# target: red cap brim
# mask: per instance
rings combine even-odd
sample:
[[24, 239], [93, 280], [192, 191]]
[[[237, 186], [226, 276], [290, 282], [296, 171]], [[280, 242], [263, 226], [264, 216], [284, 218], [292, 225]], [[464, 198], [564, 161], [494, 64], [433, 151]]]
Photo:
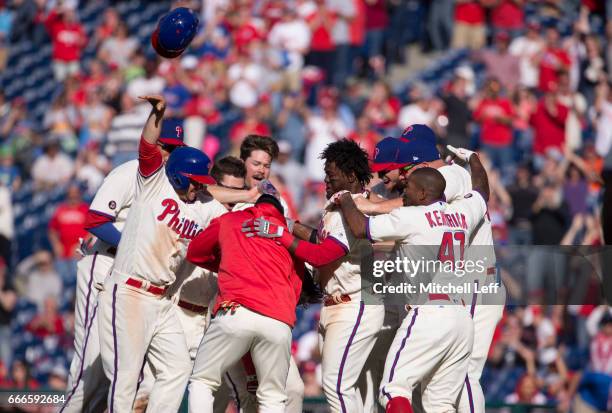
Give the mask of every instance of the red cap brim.
[[186, 145], [182, 140], [171, 138], [159, 138], [158, 141], [164, 144], [178, 146], [186, 146]]
[[403, 167], [408, 165], [408, 163], [370, 163], [370, 168], [372, 172], [389, 171], [402, 168]]
[[210, 185], [214, 185], [217, 183], [216, 182], [211, 176], [207, 175], [196, 175], [192, 174], [185, 173], [181, 174], [183, 175], [194, 181], [204, 184]]

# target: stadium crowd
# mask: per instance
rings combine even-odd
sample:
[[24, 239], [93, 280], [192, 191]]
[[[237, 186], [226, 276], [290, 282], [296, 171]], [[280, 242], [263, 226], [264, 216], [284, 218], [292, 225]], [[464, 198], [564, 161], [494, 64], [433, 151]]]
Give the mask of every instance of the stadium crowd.
[[[0, 0], [0, 69], [12, 64], [7, 59], [11, 45], [25, 38], [39, 45], [51, 43], [53, 75], [62, 86], [37, 125], [22, 98], [8, 99], [0, 93], [0, 388], [64, 390], [72, 343], [73, 300], [79, 240], [87, 236], [83, 225], [90, 198], [112, 167], [134, 158], [148, 109], [136, 97], [162, 93], [169, 104], [165, 116], [183, 122], [187, 145], [200, 148], [212, 158], [237, 153], [242, 139], [250, 133], [272, 136], [280, 145], [272, 180], [287, 201], [293, 216], [315, 226], [325, 201], [323, 162], [318, 156], [328, 144], [345, 136], [358, 142], [372, 155], [377, 142], [385, 136], [397, 136], [410, 124], [426, 124], [436, 131], [440, 143], [479, 150], [489, 167], [492, 192], [489, 209], [497, 245], [603, 246], [601, 217], [605, 183], [612, 181], [612, 2], [590, 1], [483, 0], [479, 1], [353, 0], [221, 0], [172, 2], [199, 10], [202, 29], [184, 56], [171, 60], [157, 59], [149, 45], [140, 43], [111, 1], [89, 37], [78, 19], [78, 0]], [[489, 402], [552, 405], [562, 413], [612, 410], [612, 397], [600, 391], [612, 382], [612, 313], [599, 296], [591, 296], [595, 274], [583, 274], [582, 295], [550, 307], [537, 303], [549, 284], [564, 285], [565, 263], [553, 262], [553, 275], [525, 248], [509, 249], [501, 264], [510, 304], [494, 338], [482, 383]], [[12, 197], [31, 182], [39, 195], [60, 189], [65, 195], [47, 224], [47, 241], [30, 256], [22, 257], [13, 226]], [[321, 396], [316, 328], [318, 307], [299, 308], [299, 320], [294, 332], [294, 355], [302, 372], [307, 396]], [[466, 58], [442, 80], [416, 76], [406, 85], [388, 84], [387, 75], [394, 65], [407, 65], [406, 45], [417, 44], [425, 58], [435, 62], [451, 50], [465, 50]], [[94, 58], [83, 61], [84, 48], [95, 46]]]

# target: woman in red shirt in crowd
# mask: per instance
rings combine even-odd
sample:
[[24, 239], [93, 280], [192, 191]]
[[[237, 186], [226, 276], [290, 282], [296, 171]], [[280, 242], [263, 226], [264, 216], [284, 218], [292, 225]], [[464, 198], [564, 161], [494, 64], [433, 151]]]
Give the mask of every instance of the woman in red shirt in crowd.
[[83, 26], [77, 22], [75, 11], [67, 7], [53, 10], [46, 19], [45, 24], [52, 40], [53, 71], [57, 81], [62, 81], [69, 75], [77, 73], [80, 69], [79, 64], [81, 53], [87, 42], [87, 38]]
[[394, 127], [397, 123], [397, 119], [401, 106], [400, 102], [396, 97], [392, 95], [389, 87], [384, 81], [378, 81], [373, 85], [370, 97], [363, 111], [363, 113], [377, 129], [385, 129]]

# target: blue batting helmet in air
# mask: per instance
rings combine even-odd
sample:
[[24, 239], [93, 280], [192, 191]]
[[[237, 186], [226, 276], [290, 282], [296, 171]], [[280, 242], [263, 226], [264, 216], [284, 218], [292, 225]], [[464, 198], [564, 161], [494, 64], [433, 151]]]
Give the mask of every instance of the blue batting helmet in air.
[[204, 184], [216, 184], [215, 180], [209, 175], [210, 160], [206, 154], [199, 150], [191, 147], [184, 146], [177, 148], [171, 153], [165, 166], [166, 174], [171, 184], [175, 190], [187, 190], [191, 180]]
[[190, 9], [184, 7], [180, 7], [170, 11], [161, 18], [156, 29], [152, 34], [151, 41], [153, 47], [160, 56], [167, 58], [173, 58], [179, 56], [190, 44], [198, 30], [199, 20], [195, 13]]

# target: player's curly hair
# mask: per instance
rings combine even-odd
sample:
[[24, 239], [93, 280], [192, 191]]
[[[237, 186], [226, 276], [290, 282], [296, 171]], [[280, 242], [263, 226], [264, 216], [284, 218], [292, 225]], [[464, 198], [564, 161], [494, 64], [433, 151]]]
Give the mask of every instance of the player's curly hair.
[[319, 157], [327, 162], [333, 162], [338, 169], [346, 175], [354, 174], [359, 182], [363, 185], [368, 184], [372, 177], [368, 161], [368, 153], [355, 142], [346, 138], [329, 144]]

